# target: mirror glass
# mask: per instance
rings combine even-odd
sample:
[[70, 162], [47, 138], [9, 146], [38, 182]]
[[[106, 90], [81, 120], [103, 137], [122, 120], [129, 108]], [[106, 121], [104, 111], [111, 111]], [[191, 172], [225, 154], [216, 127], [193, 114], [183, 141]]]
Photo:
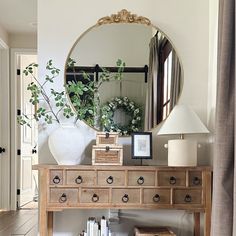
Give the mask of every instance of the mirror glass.
[[114, 23], [110, 24], [97, 25], [89, 30], [78, 39], [68, 56], [66, 64], [65, 78], [69, 96], [73, 106], [79, 113], [79, 118], [83, 120], [89, 125], [101, 131], [116, 131], [123, 135], [129, 135], [133, 132], [150, 130], [160, 123], [164, 119], [165, 119], [176, 104], [182, 88], [183, 78], [183, 70], [181, 66], [179, 58], [172, 44], [164, 34], [159, 30], [151, 25], [123, 23]]

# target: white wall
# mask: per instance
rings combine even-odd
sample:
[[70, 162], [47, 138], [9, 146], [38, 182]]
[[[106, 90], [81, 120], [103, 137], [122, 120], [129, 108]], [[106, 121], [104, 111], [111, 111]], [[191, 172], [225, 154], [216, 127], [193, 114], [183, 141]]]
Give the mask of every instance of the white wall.
[[[179, 103], [184, 103], [190, 105], [198, 114], [205, 124], [207, 120], [208, 76], [209, 40], [209, 1], [203, 0], [196, 1], [190, 0], [152, 0], [148, 1], [142, 0], [133, 1], [129, 0], [112, 1], [108, 0], [93, 1], [71, 0], [66, 1], [60, 0], [40, 0], [38, 3], [38, 45], [39, 63], [41, 67], [39, 71], [39, 76], [44, 74], [44, 66], [49, 59], [53, 59], [55, 65], [61, 68], [62, 72], [55, 87], [61, 89], [64, 82], [63, 73], [64, 66], [68, 53], [78, 37], [89, 28], [94, 25], [99, 18], [115, 13], [124, 8], [129, 10], [134, 13], [148, 17], [150, 20], [167, 34], [176, 47], [184, 68], [184, 86]], [[143, 224], [148, 224], [150, 216], [154, 219], [153, 223], [172, 225], [177, 228], [182, 226], [182, 223], [186, 225], [183, 235], [189, 235], [188, 228], [190, 227], [189, 220], [192, 218], [186, 217], [182, 217], [184, 212], [178, 212], [176, 215], [174, 211], [159, 211], [148, 214], [140, 212], [137, 214], [128, 213], [124, 216], [125, 222], [119, 230], [128, 232], [132, 234], [132, 222], [135, 222], [138, 218], [142, 219]], [[64, 232], [63, 236], [70, 235], [75, 235], [76, 231], [82, 230], [77, 222], [86, 220], [86, 215], [83, 219], [79, 218], [82, 215], [77, 211], [68, 211], [56, 214], [55, 220], [56, 224], [55, 235], [62, 235], [58, 232]], [[166, 138], [157, 138], [155, 134], [158, 128], [154, 131], [155, 155], [152, 164], [167, 164], [167, 154], [163, 147]], [[49, 152], [47, 144], [47, 133], [49, 130], [40, 134], [40, 163], [55, 163]], [[81, 124], [81, 131], [86, 138], [86, 142], [89, 143], [95, 134], [93, 130]], [[204, 164], [209, 162], [209, 158], [206, 154], [206, 144], [199, 152], [199, 161]], [[121, 141], [126, 144], [124, 149], [130, 152], [130, 139], [126, 138]], [[201, 136], [196, 137], [203, 142], [207, 140]], [[131, 163], [131, 160], [125, 156], [125, 163]], [[91, 159], [87, 159], [88, 163]]]
[[152, 36], [152, 27], [147, 27], [149, 26], [134, 24], [136, 25], [122, 24], [113, 24], [109, 25], [104, 25], [93, 28], [79, 39], [71, 53], [71, 57], [81, 66], [92, 66], [98, 64], [102, 66], [115, 66], [117, 59], [123, 60], [126, 64], [126, 66], [135, 67], [139, 66], [143, 66], [148, 63], [149, 57], [149, 43]]
[[37, 47], [37, 35], [35, 34], [20, 34], [16, 33], [18, 34], [10, 34], [9, 37], [9, 46], [12, 48], [19, 48], [32, 49], [36, 49]]
[[213, 149], [215, 124], [216, 99], [217, 71], [217, 54], [218, 32], [218, 16], [219, 0], [210, 0], [209, 3], [209, 74], [208, 95], [208, 111], [207, 124], [211, 132], [211, 134], [209, 138], [209, 144], [208, 151], [210, 158], [210, 162], [213, 163], [213, 157], [214, 153]]
[[0, 39], [3, 44], [3, 41], [5, 45], [8, 45], [8, 32], [3, 28], [4, 27], [0, 25]]

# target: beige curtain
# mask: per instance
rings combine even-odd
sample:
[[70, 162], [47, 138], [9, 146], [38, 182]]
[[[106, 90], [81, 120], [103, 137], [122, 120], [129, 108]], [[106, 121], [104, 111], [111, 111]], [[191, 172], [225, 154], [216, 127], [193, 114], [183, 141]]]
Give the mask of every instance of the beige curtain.
[[149, 55], [149, 59], [148, 80], [148, 85], [146, 97], [146, 101], [144, 123], [144, 128], [145, 130], [149, 130], [154, 127], [155, 127], [156, 123], [157, 109], [157, 80], [159, 67], [158, 48], [159, 48], [158, 41], [159, 43], [158, 38], [157, 34], [151, 39], [149, 47], [150, 49]]
[[181, 68], [180, 64], [179, 59], [175, 51], [176, 50], [172, 50], [172, 68], [171, 77], [171, 81], [170, 102], [170, 111], [172, 110], [177, 103], [177, 99], [178, 100], [181, 87]]
[[219, 11], [219, 26], [218, 49], [218, 67], [217, 90], [216, 124], [216, 130], [215, 151], [213, 167], [213, 200], [211, 236], [236, 236], [236, 180], [235, 137], [235, 86], [235, 0], [220, 0]]

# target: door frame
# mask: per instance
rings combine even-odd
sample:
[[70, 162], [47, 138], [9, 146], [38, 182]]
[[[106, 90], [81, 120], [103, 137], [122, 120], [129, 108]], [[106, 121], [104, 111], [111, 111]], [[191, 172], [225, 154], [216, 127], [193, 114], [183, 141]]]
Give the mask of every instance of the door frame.
[[18, 173], [17, 165], [17, 150], [18, 146], [17, 133], [17, 108], [18, 110], [17, 103], [17, 72], [16, 74], [17, 68], [17, 56], [20, 55], [33, 55], [37, 54], [37, 50], [35, 49], [27, 49], [15, 48], [10, 50], [10, 54], [11, 74], [11, 126], [11, 210], [16, 210], [17, 208], [17, 171]]
[[4, 125], [4, 130], [2, 127], [1, 134], [1, 145], [6, 149], [5, 153], [1, 154], [1, 164], [0, 177], [1, 185], [0, 183], [1, 189], [0, 194], [1, 194], [0, 198], [1, 202], [0, 205], [2, 209], [6, 210], [10, 210], [10, 147], [11, 149], [10, 142], [10, 121], [9, 123], [10, 117], [10, 99], [9, 64], [9, 48], [7, 44], [0, 38], [0, 75], [1, 78], [5, 78], [0, 81], [1, 85], [0, 98], [1, 96], [0, 102], [4, 97], [4, 103], [1, 104], [2, 111], [4, 111], [4, 115], [1, 114], [1, 120]]

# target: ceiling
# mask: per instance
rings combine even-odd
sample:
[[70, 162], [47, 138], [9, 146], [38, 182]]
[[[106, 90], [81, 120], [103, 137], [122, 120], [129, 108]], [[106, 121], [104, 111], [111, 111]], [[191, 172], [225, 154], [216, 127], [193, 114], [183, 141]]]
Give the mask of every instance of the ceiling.
[[10, 34], [15, 34], [20, 33], [18, 34], [27, 33], [36, 33], [37, 31], [37, 0], [0, 0], [0, 25]]

